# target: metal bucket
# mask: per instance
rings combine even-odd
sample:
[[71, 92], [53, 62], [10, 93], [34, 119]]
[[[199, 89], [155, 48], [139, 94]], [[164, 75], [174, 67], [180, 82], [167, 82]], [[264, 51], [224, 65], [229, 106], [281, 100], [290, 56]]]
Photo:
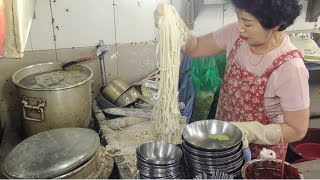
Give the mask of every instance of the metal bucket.
[[[264, 159], [256, 159], [246, 163], [242, 168], [241, 173], [243, 179], [282, 179], [282, 161], [280, 160]], [[284, 168], [283, 179], [304, 179], [304, 178], [299, 169], [290, 164], [286, 162], [284, 164]]]
[[69, 68], [78, 72], [79, 71], [83, 76], [83, 80], [65, 86], [57, 87], [42, 87], [30, 86], [19, 82], [25, 78], [38, 74], [49, 72], [53, 72], [61, 69], [61, 64], [53, 62], [50, 63], [38, 64], [26, 67], [14, 73], [12, 80], [18, 91], [22, 114], [23, 125], [27, 136], [30, 136], [48, 130], [66, 127], [88, 127], [91, 117], [91, 103], [92, 69], [79, 65], [75, 65]]

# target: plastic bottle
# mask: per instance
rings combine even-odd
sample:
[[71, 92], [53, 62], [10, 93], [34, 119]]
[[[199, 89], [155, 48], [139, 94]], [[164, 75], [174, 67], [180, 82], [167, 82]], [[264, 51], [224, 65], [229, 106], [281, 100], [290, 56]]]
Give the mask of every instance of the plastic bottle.
[[276, 159], [276, 153], [272, 150], [264, 148], [260, 151], [260, 157], [259, 155], [260, 159]]

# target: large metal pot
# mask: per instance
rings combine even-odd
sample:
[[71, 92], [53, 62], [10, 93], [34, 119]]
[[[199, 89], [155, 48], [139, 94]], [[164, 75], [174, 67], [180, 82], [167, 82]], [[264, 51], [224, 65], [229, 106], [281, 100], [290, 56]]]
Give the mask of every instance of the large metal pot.
[[58, 128], [69, 127], [88, 127], [91, 116], [91, 103], [92, 69], [79, 65], [75, 65], [69, 68], [80, 71], [86, 77], [82, 81], [63, 87], [38, 87], [30, 86], [20, 83], [21, 80], [32, 75], [53, 71], [61, 69], [61, 64], [53, 62], [50, 63], [38, 64], [26, 67], [14, 73], [12, 77], [12, 82], [16, 85], [21, 103], [22, 117], [24, 128], [27, 136], [29, 136], [45, 131]]

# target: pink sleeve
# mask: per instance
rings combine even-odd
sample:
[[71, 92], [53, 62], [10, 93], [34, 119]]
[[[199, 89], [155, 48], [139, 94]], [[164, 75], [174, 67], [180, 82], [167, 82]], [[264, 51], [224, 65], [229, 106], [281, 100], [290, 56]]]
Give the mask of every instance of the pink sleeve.
[[275, 93], [280, 99], [280, 103], [283, 109], [287, 111], [295, 111], [302, 110], [310, 106], [309, 87], [308, 81], [309, 77], [309, 73], [303, 62], [300, 58], [297, 58], [289, 60], [288, 64], [284, 64], [278, 68], [282, 68], [281, 69], [276, 81], [275, 82]]
[[228, 53], [231, 49], [233, 47], [234, 43], [239, 36], [239, 34], [237, 28], [237, 23], [233, 23], [228, 25], [227, 25], [220, 29], [212, 33], [212, 37], [213, 39], [220, 48], [226, 50], [227, 52]]

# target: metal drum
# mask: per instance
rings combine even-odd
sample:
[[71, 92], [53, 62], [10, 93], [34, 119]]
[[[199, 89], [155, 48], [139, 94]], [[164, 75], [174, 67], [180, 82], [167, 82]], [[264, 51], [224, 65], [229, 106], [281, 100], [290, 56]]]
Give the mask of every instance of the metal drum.
[[74, 65], [62, 71], [62, 64], [53, 62], [51, 63], [37, 64], [26, 67], [14, 73], [12, 80], [16, 86], [18, 91], [21, 111], [23, 122], [22, 122], [27, 136], [31, 136], [40, 132], [47, 131], [53, 129], [69, 127], [78, 127], [85, 128], [89, 126], [91, 115], [91, 100], [92, 72], [90, 68], [78, 65]]
[[[213, 175], [218, 172], [227, 173], [231, 177], [235, 177], [240, 175], [240, 170], [244, 163], [244, 160], [242, 150], [242, 135], [241, 131], [237, 127], [230, 123], [222, 121], [216, 120], [204, 120], [202, 121], [198, 121], [187, 125], [183, 131], [182, 138], [182, 148], [185, 157], [188, 170], [190, 175], [194, 178], [201, 176], [206, 175], [205, 177], [213, 177], [220, 178]], [[216, 134], [227, 135], [231, 140], [218, 140], [210, 138], [211, 134]]]
[[2, 171], [5, 176], [9, 178], [23, 178], [32, 179], [39, 178], [43, 179], [50, 178], [78, 178], [82, 179], [91, 178], [108, 178], [111, 173], [114, 161], [111, 156], [107, 155], [103, 147], [100, 146], [100, 142], [98, 134], [94, 131], [90, 129], [80, 128], [61, 128], [40, 133], [30, 137], [18, 144], [8, 155], [3, 162]]

